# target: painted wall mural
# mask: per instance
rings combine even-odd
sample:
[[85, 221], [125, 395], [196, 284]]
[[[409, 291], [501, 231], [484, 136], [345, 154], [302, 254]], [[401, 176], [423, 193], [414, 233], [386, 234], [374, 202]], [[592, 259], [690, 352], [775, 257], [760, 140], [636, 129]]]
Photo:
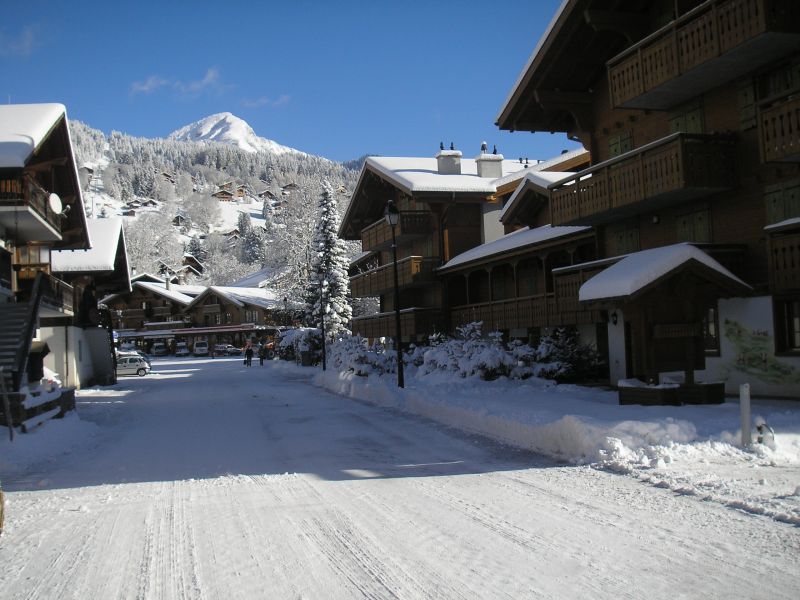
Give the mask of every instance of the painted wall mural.
[[732, 370], [756, 377], [771, 384], [793, 384], [800, 383], [800, 372], [793, 366], [780, 361], [773, 355], [774, 341], [768, 330], [751, 329], [746, 327], [738, 321], [725, 319], [723, 331], [725, 336], [731, 344], [735, 354], [732, 360], [725, 365], [727, 380]]

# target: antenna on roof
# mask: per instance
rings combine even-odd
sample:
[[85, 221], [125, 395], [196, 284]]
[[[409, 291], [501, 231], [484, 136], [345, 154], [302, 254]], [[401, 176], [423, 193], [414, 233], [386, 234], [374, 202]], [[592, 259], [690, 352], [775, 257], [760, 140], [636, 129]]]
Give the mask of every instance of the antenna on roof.
[[454, 145], [454, 144], [451, 140], [450, 149], [451, 150], [455, 150]]

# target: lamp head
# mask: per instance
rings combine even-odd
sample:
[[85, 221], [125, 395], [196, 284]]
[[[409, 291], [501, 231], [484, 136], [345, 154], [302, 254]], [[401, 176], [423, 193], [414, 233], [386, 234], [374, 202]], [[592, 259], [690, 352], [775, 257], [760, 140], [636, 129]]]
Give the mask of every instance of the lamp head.
[[387, 203], [385, 211], [385, 217], [387, 222], [391, 227], [395, 227], [399, 221], [399, 211], [396, 206], [393, 200], [389, 199]]

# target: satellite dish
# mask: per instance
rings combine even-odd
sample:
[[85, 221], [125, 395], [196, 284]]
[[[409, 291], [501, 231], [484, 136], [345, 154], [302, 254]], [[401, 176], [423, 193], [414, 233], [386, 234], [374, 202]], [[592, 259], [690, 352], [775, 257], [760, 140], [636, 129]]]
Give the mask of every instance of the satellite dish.
[[56, 214], [60, 214], [62, 211], [62, 203], [60, 198], [56, 193], [51, 193], [48, 198], [48, 205], [51, 211]]

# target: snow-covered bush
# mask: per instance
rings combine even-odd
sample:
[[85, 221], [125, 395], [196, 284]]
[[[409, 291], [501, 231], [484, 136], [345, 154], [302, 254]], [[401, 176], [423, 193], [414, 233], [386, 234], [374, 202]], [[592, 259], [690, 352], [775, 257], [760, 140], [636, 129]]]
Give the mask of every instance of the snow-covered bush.
[[502, 336], [499, 332], [493, 332], [487, 338], [482, 335], [482, 322], [473, 322], [457, 329], [457, 338], [447, 340], [435, 339], [435, 344], [424, 353], [424, 359], [419, 371], [419, 377], [434, 373], [449, 373], [462, 377], [478, 376], [483, 379], [493, 380], [503, 376], [509, 376], [517, 364], [517, 360], [503, 347]]
[[536, 359], [539, 365], [535, 373], [541, 377], [554, 380], [560, 383], [591, 379], [596, 377], [599, 364], [599, 358], [595, 348], [591, 345], [581, 342], [577, 331], [573, 328], [557, 328], [551, 334], [542, 337], [538, 346]]
[[283, 360], [295, 360], [299, 357], [301, 352], [311, 352], [314, 358], [314, 362], [318, 362], [321, 357], [321, 329], [306, 327], [301, 327], [287, 330], [281, 333], [277, 343], [277, 352], [279, 357]]
[[[368, 345], [367, 340], [357, 335], [353, 336], [348, 335], [342, 337], [329, 346], [327, 357], [329, 363], [332, 368], [341, 372], [352, 372], [359, 376], [367, 376], [371, 374], [379, 375], [388, 372], [393, 372], [387, 370], [387, 356], [385, 350], [381, 344]], [[396, 367], [396, 358], [393, 363]]]

